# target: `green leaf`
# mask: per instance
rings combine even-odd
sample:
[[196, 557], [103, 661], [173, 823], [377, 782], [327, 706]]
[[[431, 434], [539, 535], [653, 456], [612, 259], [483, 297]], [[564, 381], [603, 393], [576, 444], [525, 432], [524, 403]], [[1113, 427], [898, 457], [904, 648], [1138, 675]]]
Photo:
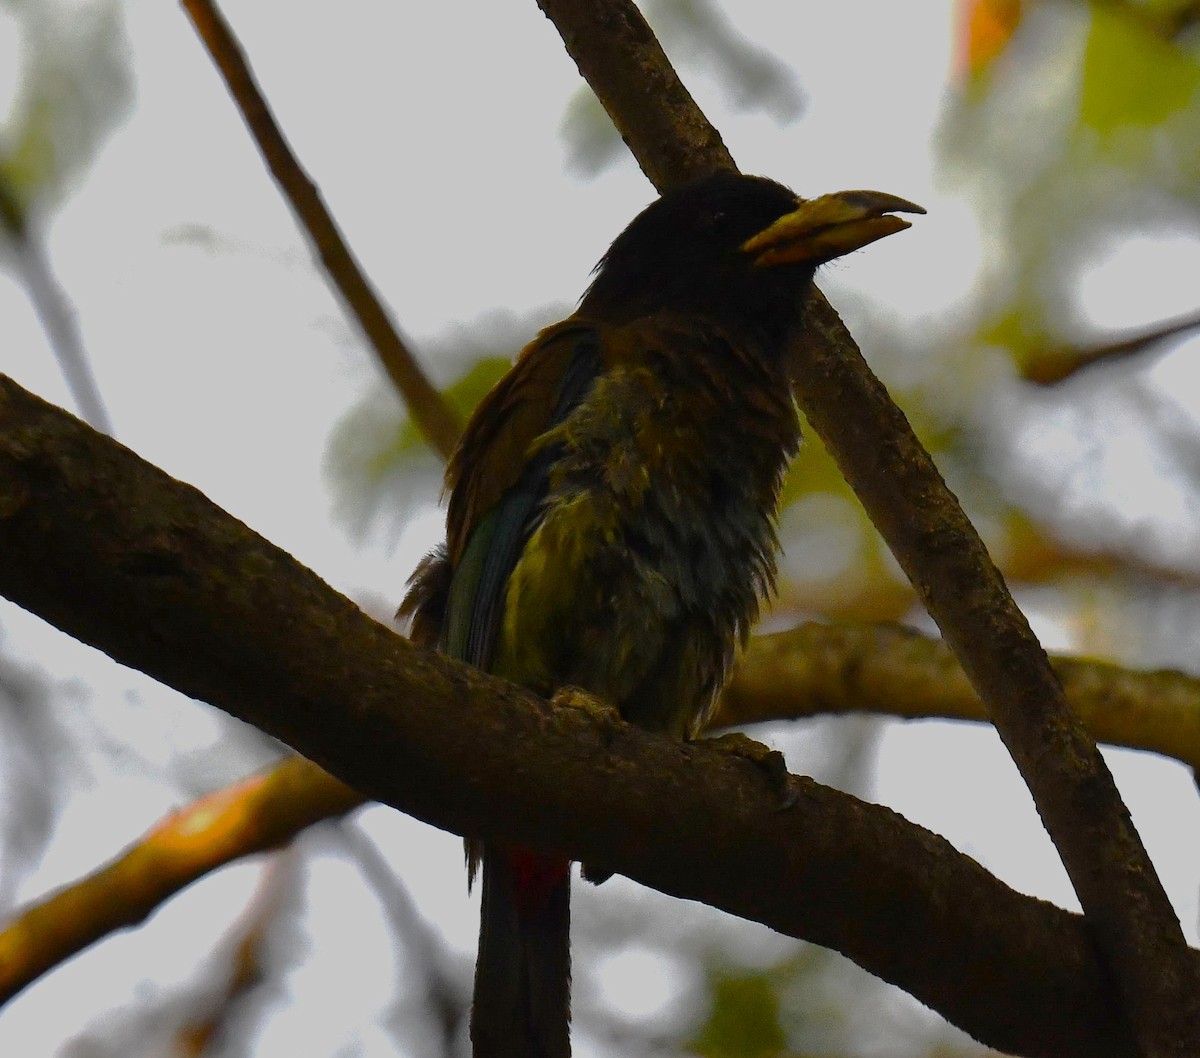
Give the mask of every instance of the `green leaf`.
[[[462, 376], [442, 391], [442, 395], [463, 422], [467, 420], [477, 405], [512, 365], [512, 360], [504, 357], [486, 357], [475, 364]], [[404, 420], [397, 433], [395, 444], [377, 456], [378, 470], [380, 474], [386, 473], [397, 459], [425, 446], [426, 441], [410, 417]]]
[[773, 1058], [785, 1051], [786, 1037], [780, 1022], [780, 1005], [778, 991], [771, 978], [765, 974], [743, 973], [720, 973], [712, 980], [712, 1004], [709, 1017], [690, 1047], [704, 1058]]
[[[424, 490], [401, 487], [400, 482], [407, 475], [440, 477], [441, 467], [391, 389], [381, 385], [352, 408], [332, 430], [325, 459], [325, 471], [332, 492], [335, 516], [356, 534], [363, 533], [371, 522], [385, 514], [396, 533], [410, 511], [413, 498], [426, 496]], [[493, 384], [512, 366], [510, 357], [486, 356], [475, 363], [442, 393], [464, 422]]]
[[4, 134], [0, 173], [9, 196], [22, 212], [35, 203], [43, 206], [57, 199], [74, 178], [90, 166], [103, 143], [132, 100], [132, 83], [121, 6], [112, 0], [94, 0], [82, 5], [31, 3], [10, 5], [21, 22], [23, 46], [22, 78]]
[[1093, 6], [1091, 25], [1084, 52], [1080, 105], [1081, 123], [1109, 140], [1127, 129], [1157, 129], [1176, 114], [1200, 103], [1200, 63], [1185, 51], [1155, 34], [1147, 27], [1104, 7]]

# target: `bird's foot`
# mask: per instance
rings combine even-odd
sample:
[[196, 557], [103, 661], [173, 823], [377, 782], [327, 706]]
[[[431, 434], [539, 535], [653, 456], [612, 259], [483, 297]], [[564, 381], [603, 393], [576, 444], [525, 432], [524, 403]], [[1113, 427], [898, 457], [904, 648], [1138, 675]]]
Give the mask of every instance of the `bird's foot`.
[[765, 776], [771, 788], [779, 797], [779, 810], [791, 808], [797, 801], [797, 794], [791, 782], [791, 778], [783, 754], [739, 732], [728, 732], [717, 736], [703, 739], [704, 744], [746, 760], [755, 765]]
[[[550, 700], [554, 708], [567, 708], [580, 710], [596, 723], [600, 733], [601, 744], [606, 748], [610, 745], [617, 732], [625, 723], [616, 707], [604, 700], [578, 687], [568, 686], [558, 689]], [[607, 880], [614, 872], [610, 869], [584, 862], [581, 866], [582, 877], [587, 881], [597, 885]]]
[[604, 700], [579, 687], [565, 686], [555, 691], [550, 701], [551, 707], [575, 709], [583, 712], [598, 726], [603, 744], [607, 746], [625, 722], [616, 707]]

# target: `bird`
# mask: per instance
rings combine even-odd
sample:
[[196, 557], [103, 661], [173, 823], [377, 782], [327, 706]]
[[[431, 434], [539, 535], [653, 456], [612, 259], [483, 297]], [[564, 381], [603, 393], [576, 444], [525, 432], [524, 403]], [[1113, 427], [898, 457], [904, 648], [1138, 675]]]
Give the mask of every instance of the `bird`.
[[[735, 656], [775, 584], [778, 506], [784, 474], [802, 439], [785, 354], [803, 320], [805, 299], [817, 266], [910, 226], [898, 213], [924, 213], [919, 205], [879, 191], [845, 191], [805, 200], [773, 180], [728, 171], [665, 193], [634, 218], [605, 252], [574, 314], [540, 332], [478, 406], [446, 466], [447, 528], [445, 543], [418, 565], [401, 609], [413, 640], [550, 697], [565, 688], [581, 688], [618, 710], [623, 720], [666, 736], [688, 740], [702, 731]], [[569, 862], [538, 850], [467, 839], [469, 880], [482, 876], [481, 926], [470, 1028], [474, 1058], [566, 1058], [570, 1053]]]

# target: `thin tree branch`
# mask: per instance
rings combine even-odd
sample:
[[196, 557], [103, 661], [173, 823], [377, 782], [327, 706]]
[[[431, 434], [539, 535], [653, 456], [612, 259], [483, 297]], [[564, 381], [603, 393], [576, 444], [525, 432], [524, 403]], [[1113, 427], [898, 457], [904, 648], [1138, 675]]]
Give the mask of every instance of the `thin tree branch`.
[[1084, 368], [1103, 361], [1118, 361], [1138, 355], [1161, 342], [1200, 328], [1200, 312], [1159, 324], [1122, 339], [1084, 347], [1061, 347], [1042, 350], [1031, 356], [1022, 371], [1022, 376], [1029, 381], [1048, 386], [1062, 382]]
[[308, 234], [328, 274], [361, 327], [406, 404], [414, 422], [434, 448], [448, 457], [461, 429], [456, 415], [424, 374], [355, 259], [316, 187], [295, 158], [255, 81], [245, 57], [231, 29], [211, 0], [180, 0], [224, 80], [277, 183], [292, 208], [298, 222]]
[[469, 996], [462, 991], [443, 967], [447, 960], [440, 938], [420, 913], [409, 891], [372, 841], [357, 826], [344, 824], [338, 828], [339, 836], [364, 878], [380, 898], [390, 928], [397, 943], [404, 946], [408, 965], [406, 978], [420, 978], [420, 986], [408, 988], [396, 997], [384, 1019], [384, 1024], [397, 1028], [406, 1023], [411, 1027], [413, 1005], [418, 1004], [425, 1008], [433, 1025], [430, 1035], [436, 1039], [436, 1045], [424, 1044], [424, 1058], [454, 1055], [456, 1041], [466, 1021], [470, 1005]]
[[[826, 714], [861, 713], [910, 719], [939, 718], [990, 723], [985, 708], [945, 643], [902, 625], [811, 622], [777, 633], [755, 637], [736, 669], [722, 699], [715, 724], [733, 727]], [[1200, 766], [1200, 679], [1173, 670], [1137, 671], [1097, 660], [1061, 655], [1050, 658], [1071, 705], [1098, 742], [1159, 753], [1194, 767]]]
[[[1120, 989], [1126, 1015], [1146, 1056], [1191, 1054], [1200, 1040], [1200, 985], [1177, 918], [1094, 741], [1070, 709], [1045, 654], [974, 529], [902, 413], [864, 361], [853, 338], [819, 290], [813, 289], [804, 332], [790, 349], [796, 400], [892, 551], [985, 705], [1031, 792]], [[662, 55], [631, 0], [537, 0], [556, 25], [569, 52], [660, 193], [701, 172], [728, 168], [731, 160], [717, 138], [705, 149], [707, 121], [686, 93], [670, 92], [671, 108], [658, 106], [665, 82], [661, 66], [644, 57]], [[681, 137], [701, 145], [681, 161], [670, 131], [676, 121], [682, 125]], [[658, 121], [642, 113], [634, 122], [633, 111], [659, 111]]]
[[65, 381], [83, 419], [97, 430], [112, 435], [113, 429], [80, 334], [78, 322], [68, 298], [56, 279], [39, 241], [30, 231], [30, 217], [0, 170], [0, 225], [11, 241], [17, 266]]
[[306, 569], [203, 498], [118, 445], [0, 376], [0, 593], [85, 642], [193, 697], [205, 700], [289, 743], [363, 793], [451, 832], [536, 847], [554, 855], [598, 863], [667, 893], [704, 902], [842, 952], [878, 976], [897, 984], [981, 1040], [1013, 1053], [1051, 1056], [1133, 1055], [1083, 919], [1015, 893], [944, 841], [882, 808], [793, 776], [781, 782], [738, 754], [656, 736], [572, 699], [550, 706], [524, 690], [411, 644], [374, 621]]
[[0, 1003], [6, 1002], [39, 976], [107, 934], [140, 923], [166, 899], [197, 878], [238, 857], [278, 847], [307, 826], [350, 810], [361, 802], [362, 797], [307, 760], [298, 757], [285, 760], [273, 768], [211, 794], [164, 820], [126, 853], [98, 871], [28, 908], [0, 934]]
[[264, 948], [294, 883], [298, 865], [295, 847], [288, 847], [277, 853], [268, 864], [260, 878], [253, 900], [240, 917], [227, 966], [222, 966], [219, 971], [224, 977], [219, 993], [205, 998], [203, 1012], [188, 1020], [176, 1034], [174, 1054], [181, 1058], [202, 1058], [207, 1054], [223, 1053], [229, 1031], [239, 1006], [264, 980]]

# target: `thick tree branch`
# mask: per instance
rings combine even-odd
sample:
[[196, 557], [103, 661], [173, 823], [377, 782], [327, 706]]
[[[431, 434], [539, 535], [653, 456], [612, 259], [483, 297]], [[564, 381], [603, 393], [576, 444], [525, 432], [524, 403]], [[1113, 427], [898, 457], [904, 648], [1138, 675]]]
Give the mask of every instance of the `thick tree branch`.
[[[111, 863], [23, 910], [0, 934], [0, 1005], [47, 971], [111, 931], [143, 920], [154, 908], [193, 881], [231, 861], [286, 842], [307, 827], [342, 814], [364, 802], [365, 798], [305, 758], [293, 757], [178, 811]], [[828, 624], [811, 622], [780, 633], [755, 637], [736, 669], [712, 723], [714, 728], [741, 727], [774, 720], [794, 720], [826, 713], [865, 713], [914, 719], [941, 718], [988, 723], [987, 714], [952, 654], [941, 641], [899, 625]], [[1059, 657], [1051, 659], [1070, 701], [1098, 741], [1158, 752], [1200, 767], [1200, 681], [1177, 671], [1139, 672], [1093, 660]]]
[[617, 870], [667, 893], [708, 903], [843, 952], [878, 976], [896, 983], [982, 1040], [1020, 1055], [1132, 1055], [1081, 918], [1013, 892], [943, 840], [883, 809], [794, 777], [786, 809], [778, 789], [753, 763], [698, 743], [678, 743], [578, 708], [552, 707], [516, 687], [415, 647], [368, 617], [309, 571], [187, 487], [0, 375], [0, 593], [119, 660], [270, 732], [370, 796], [452, 832], [521, 843]]
[[[1200, 1040], [1200, 983], [1174, 912], [1096, 745], [1071, 711], [1047, 659], [976, 532], [903, 415], [863, 359], [856, 344], [824, 296], [815, 288], [808, 307], [807, 328], [790, 350], [797, 401], [894, 554], [985, 705], [1032, 794], [1120, 988], [1125, 1012], [1146, 1056], [1190, 1055]], [[671, 105], [660, 107], [666, 62], [631, 0], [537, 0], [558, 27], [567, 49], [660, 193], [702, 173], [729, 168], [729, 156], [713, 131], [711, 147], [703, 131], [709, 124], [683, 89], [667, 93]], [[681, 163], [671, 130], [677, 122], [682, 140], [700, 145]]]
[[667, 58], [651, 29], [633, 3], [593, 3], [588, 0], [538, 0], [539, 6], [556, 27], [585, 81], [596, 95], [651, 183], [661, 192], [720, 169], [733, 170], [737, 167], [718, 133], [697, 106]]
[[1146, 1056], [1187, 1055], [1200, 1040], [1200, 985], [1177, 918], [1097, 746], [1070, 707], [1045, 654], [974, 529], [905, 418], [869, 368], [833, 310], [821, 299], [819, 311], [809, 312], [807, 339], [793, 344], [797, 400], [908, 577], [981, 699], [1027, 784], [1123, 995], [1125, 1011]]
[[456, 415], [424, 374], [350, 250], [313, 181], [305, 173], [287, 143], [255, 81], [245, 57], [231, 29], [211, 0], [180, 0], [208, 50], [272, 174], [302, 228], [307, 232], [328, 274], [358, 322], [406, 404], [413, 421], [433, 447], [446, 457], [453, 448], [460, 428]]
[[[366, 799], [305, 758], [294, 757], [183, 808], [111, 863], [26, 909], [0, 932], [0, 1004], [44, 973], [113, 930], [142, 921], [157, 905], [195, 880], [231, 861], [286, 842], [308, 826], [341, 815]], [[755, 637], [735, 670], [713, 722], [713, 728], [742, 727], [775, 720], [793, 720], [829, 713], [861, 713], [916, 719], [940, 718], [989, 723], [986, 712], [954, 657], [941, 641], [899, 625], [830, 624], [811, 622], [783, 632]], [[1061, 656], [1051, 659], [1071, 703], [1099, 742], [1155, 751], [1200, 768], [1200, 681], [1177, 671], [1136, 671], [1093, 660]]]

